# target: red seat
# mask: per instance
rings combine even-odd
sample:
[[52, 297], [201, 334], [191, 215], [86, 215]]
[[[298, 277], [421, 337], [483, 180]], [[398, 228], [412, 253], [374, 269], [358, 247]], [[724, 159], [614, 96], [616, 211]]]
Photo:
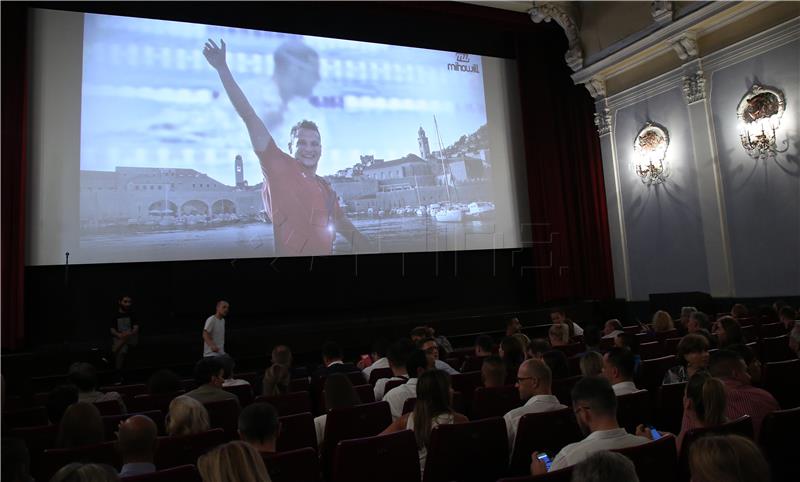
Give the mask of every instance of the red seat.
[[[371, 403], [375, 401], [374, 391], [372, 385], [364, 384], [353, 387], [361, 403]], [[320, 413], [326, 413], [327, 409], [326, 404], [326, 396], [324, 390], [320, 399]]]
[[224, 390], [237, 396], [239, 400], [241, 407], [245, 407], [252, 403], [254, 398], [252, 386], [253, 385], [247, 384], [223, 387]]
[[444, 482], [456, 480], [496, 480], [506, 474], [508, 461], [508, 443], [505, 423], [502, 418], [492, 418], [467, 423], [440, 425], [434, 428], [431, 432], [423, 478], [424, 482]]
[[158, 434], [165, 434], [165, 418], [162, 412], [156, 410], [144, 412], [102, 416], [103, 425], [104, 425], [105, 440], [110, 441], [116, 440], [116, 433], [121, 422], [135, 415], [143, 415], [149, 417], [156, 425], [158, 430]]
[[662, 345], [662, 353], [665, 355], [677, 355], [677, 348], [682, 338], [677, 337], [675, 338], [669, 338], [665, 339]]
[[661, 431], [665, 431], [676, 434], [680, 432], [684, 408], [683, 403], [683, 399], [687, 382], [664, 385], [658, 388], [658, 396], [655, 414], [656, 414], [655, 421], [656, 428]]
[[407, 383], [408, 379], [399, 379], [397, 380], [391, 380], [387, 381], [386, 386], [385, 384], [384, 394], [388, 393], [390, 390], [406, 383]]
[[210, 424], [211, 428], [222, 428], [225, 432], [229, 440], [238, 439], [238, 421], [240, 410], [239, 404], [233, 399], [228, 399], [210, 402], [207, 402], [203, 404], [208, 412]]
[[386, 429], [392, 422], [390, 407], [386, 401], [358, 405], [351, 407], [333, 409], [328, 412], [325, 427], [324, 439], [321, 449], [321, 456], [323, 472], [330, 475], [333, 464], [333, 458], [337, 444], [343, 440], [374, 436]]
[[677, 364], [676, 357], [672, 355], [651, 359], [643, 359], [640, 365], [639, 376], [637, 383], [637, 387], [654, 390], [662, 384], [665, 373], [672, 367]]
[[772, 323], [764, 324], [760, 325], [759, 330], [759, 337], [762, 338], [771, 337], [775, 337], [780, 336], [786, 334], [786, 329], [781, 321], [776, 323]]
[[774, 482], [789, 482], [797, 479], [797, 470], [795, 461], [797, 441], [797, 435], [800, 431], [800, 407], [787, 410], [775, 411], [764, 418], [760, 435], [760, 444], [770, 465]]
[[782, 408], [792, 408], [800, 406], [800, 359], [795, 359], [783, 361], [766, 363], [765, 369], [764, 388], [774, 395]]
[[298, 378], [290, 380], [289, 392], [300, 392], [304, 391], [310, 393], [310, 380], [306, 377], [304, 378]]
[[411, 397], [413, 398], [408, 398], [404, 403], [402, 413], [404, 415], [413, 411], [416, 403], [416, 397]]
[[669, 338], [674, 338], [679, 336], [677, 329], [673, 329], [665, 331], [657, 332], [654, 333], [655, 337], [659, 342], [663, 342], [665, 340]]
[[304, 391], [292, 392], [286, 394], [268, 397], [260, 396], [255, 399], [255, 403], [262, 402], [267, 402], [274, 406], [280, 416], [285, 416], [308, 412], [312, 412], [312, 405], [309, 392]]
[[148, 392], [147, 386], [144, 384], [129, 384], [127, 385], [117, 385], [105, 386], [98, 388], [98, 391], [106, 393], [107, 392], [116, 392], [124, 397], [128, 397], [132, 398], [136, 396], [136, 395], [145, 394]]
[[24, 441], [28, 449], [30, 456], [30, 467], [36, 467], [44, 450], [55, 448], [59, 429], [59, 425], [44, 425], [33, 427], [23, 427], [11, 429], [9, 433], [11, 437], [19, 438]]
[[552, 392], [558, 399], [562, 403], [566, 405], [571, 405], [571, 391], [574, 386], [582, 377], [582, 375], [577, 375], [571, 377], [553, 380], [552, 385]]
[[655, 482], [674, 482], [678, 476], [678, 466], [675, 436], [667, 435], [657, 440], [637, 446], [613, 450], [626, 456], [633, 462], [640, 481]]
[[118, 400], [107, 400], [105, 401], [93, 402], [93, 404], [98, 410], [102, 416], [115, 415], [120, 415], [124, 413], [121, 405]]
[[648, 425], [651, 421], [650, 398], [650, 393], [646, 389], [639, 392], [623, 395], [617, 397], [617, 417], [619, 425], [624, 428], [630, 433], [635, 433], [637, 425], [642, 424]]
[[752, 325], [741, 325], [741, 331], [743, 339], [746, 343], [750, 343], [758, 340], [758, 326], [750, 324]]
[[32, 427], [41, 426], [49, 424], [48, 416], [45, 407], [41, 406], [35, 406], [28, 408], [2, 412], [2, 422], [3, 430], [24, 427]]
[[571, 482], [572, 478], [573, 466], [569, 466], [561, 469], [537, 476], [529, 476], [511, 477], [499, 479], [497, 482]]
[[65, 449], [51, 449], [45, 450], [41, 457], [39, 465], [31, 468], [37, 480], [45, 481], [50, 480], [53, 475], [62, 467], [73, 462], [98, 463], [107, 464], [119, 469], [121, 465], [121, 461], [116, 446], [116, 442], [106, 442], [101, 444]]
[[318, 457], [315, 450], [309, 447], [299, 449], [269, 454], [261, 454], [272, 482], [321, 482], [321, 477]]
[[760, 345], [761, 349], [761, 362], [772, 362], [797, 359], [797, 355], [793, 353], [789, 347], [789, 335], [785, 334], [780, 336], [762, 338]]
[[642, 360], [648, 360], [658, 358], [663, 356], [663, 351], [662, 344], [658, 341], [653, 341], [640, 344], [639, 349], [639, 353]]
[[690, 474], [689, 470], [688, 459], [692, 444], [701, 437], [708, 435], [722, 435], [735, 434], [744, 436], [752, 440], [754, 431], [752, 421], [749, 415], [745, 415], [740, 418], [715, 427], [708, 427], [689, 430], [685, 433], [679, 456], [679, 469], [680, 475], [679, 480], [686, 481], [690, 480]]
[[198, 457], [217, 446], [227, 442], [226, 433], [221, 429], [213, 429], [208, 431], [195, 434], [172, 437], [159, 437], [155, 455], [155, 464], [157, 468], [164, 469], [189, 464], [195, 464]]
[[461, 393], [465, 409], [468, 411], [471, 406], [474, 390], [478, 387], [482, 385], [481, 373], [480, 371], [470, 372], [451, 375], [451, 379], [452, 389], [457, 392]]
[[461, 371], [464, 372], [480, 371], [482, 368], [483, 362], [486, 357], [469, 356], [465, 358], [461, 367]]
[[514, 386], [490, 387], [478, 387], [473, 394], [473, 399], [471, 415], [471, 419], [474, 420], [505, 415], [509, 411], [522, 405], [518, 389]]
[[572, 408], [566, 408], [559, 410], [541, 413], [527, 414], [520, 419], [511, 460], [509, 475], [521, 475], [530, 473], [531, 453], [535, 451], [548, 453], [552, 459], [564, 446], [581, 440], [582, 436], [577, 424]]
[[183, 390], [178, 392], [167, 394], [147, 394], [137, 395], [129, 400], [126, 404], [129, 411], [134, 412], [143, 412], [147, 411], [158, 410], [165, 414], [169, 412], [169, 405], [174, 398], [183, 394]]
[[571, 344], [553, 347], [553, 349], [561, 351], [568, 357], [576, 355], [584, 351], [586, 346], [582, 343], [571, 343]]
[[370, 385], [374, 386], [379, 379], [386, 378], [391, 378], [393, 375], [392, 369], [387, 367], [388, 368], [378, 368], [374, 369], [370, 372], [370, 376], [368, 382]]
[[289, 451], [309, 447], [316, 451], [317, 449], [317, 440], [313, 414], [309, 412], [297, 414], [279, 417], [281, 427], [277, 442], [276, 450], [279, 452]]
[[410, 430], [405, 430], [391, 434], [341, 441], [336, 449], [332, 482], [371, 482], [379, 480], [383, 482], [412, 482], [420, 480], [419, 456], [414, 432]]
[[568, 370], [569, 376], [573, 376], [582, 375], [580, 368], [580, 361], [584, 354], [577, 354], [579, 355], [572, 356], [567, 359]]
[[194, 465], [182, 465], [175, 467], [157, 471], [152, 473], [120, 478], [124, 482], [203, 482], [197, 469]]

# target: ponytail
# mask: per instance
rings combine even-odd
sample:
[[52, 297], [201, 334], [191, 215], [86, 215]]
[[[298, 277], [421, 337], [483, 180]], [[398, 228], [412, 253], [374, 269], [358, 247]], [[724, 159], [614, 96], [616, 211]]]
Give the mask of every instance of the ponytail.
[[693, 408], [698, 420], [706, 426], [714, 426], [719, 425], [725, 422], [726, 396], [724, 384], [718, 379], [714, 378], [706, 371], [700, 371], [691, 377], [687, 385], [686, 392], [686, 396], [692, 403]]

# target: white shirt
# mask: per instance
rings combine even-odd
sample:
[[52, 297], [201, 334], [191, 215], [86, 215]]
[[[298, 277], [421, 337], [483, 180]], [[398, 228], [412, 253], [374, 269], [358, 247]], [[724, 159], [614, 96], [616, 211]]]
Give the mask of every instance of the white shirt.
[[625, 381], [627, 382], [622, 382], [612, 385], [612, 389], [613, 389], [616, 396], [625, 395], [635, 393], [642, 391], [635, 386], [634, 382], [630, 381]]
[[225, 379], [223, 382], [223, 387], [229, 387], [247, 385], [251, 385], [248, 381], [243, 379], [239, 379], [229, 378], [230, 379]]
[[215, 315], [211, 315], [206, 321], [204, 327], [204, 331], [208, 332], [214, 342], [219, 349], [219, 352], [213, 352], [208, 344], [204, 341], [204, 356], [217, 356], [225, 354], [224, 348], [225, 334], [225, 318], [218, 319]]
[[641, 445], [649, 442], [650, 440], [646, 438], [629, 434], [622, 427], [617, 429], [597, 431], [593, 432], [582, 441], [570, 444], [566, 446], [556, 455], [551, 467], [551, 471], [560, 469], [577, 464], [598, 451], [610, 450], [624, 448]]
[[388, 358], [384, 357], [374, 362], [372, 365], [363, 369], [363, 373], [366, 380], [369, 381], [372, 371], [377, 368], [389, 368]]
[[409, 380], [407, 375], [402, 376], [397, 376], [389, 378], [383, 378], [378, 380], [373, 390], [376, 401], [381, 401], [385, 394], [385, 388], [388, 382], [392, 380]]
[[514, 444], [520, 420], [525, 414], [547, 412], [567, 408], [553, 395], [537, 395], [530, 398], [523, 406], [513, 409], [504, 415], [509, 441], [510, 454], [513, 451]]
[[399, 419], [403, 413], [403, 407], [407, 399], [412, 398], [416, 398], [417, 394], [417, 378], [412, 378], [406, 383], [394, 388], [384, 395], [383, 400], [389, 403], [393, 420]]
[[624, 331], [620, 330], [615, 330], [613, 331], [607, 335], [603, 336], [602, 339], [614, 339], [620, 334], [624, 333]]
[[326, 424], [327, 414], [323, 414], [314, 418], [314, 422], [316, 434], [317, 443], [318, 447], [321, 447], [324, 440], [325, 428]]
[[458, 374], [460, 373], [445, 362], [437, 359], [435, 362], [435, 369], [444, 371], [451, 375]]
[[576, 336], [580, 336], [584, 334], [584, 331], [577, 323], [573, 322], [574, 330], [574, 335]]

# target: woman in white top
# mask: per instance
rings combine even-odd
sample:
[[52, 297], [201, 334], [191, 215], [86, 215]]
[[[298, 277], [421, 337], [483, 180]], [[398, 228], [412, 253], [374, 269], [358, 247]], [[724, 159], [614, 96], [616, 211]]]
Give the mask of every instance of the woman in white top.
[[[351, 407], [360, 403], [360, 399], [354, 389], [352, 384], [347, 376], [342, 373], [336, 373], [328, 376], [325, 381], [323, 395], [324, 395], [326, 412], [336, 408], [342, 408]], [[327, 417], [327, 413], [314, 418], [314, 421], [318, 445], [321, 447], [324, 440], [325, 429]]]
[[424, 471], [428, 447], [432, 429], [439, 425], [469, 422], [465, 416], [452, 410], [452, 392], [450, 378], [448, 374], [440, 370], [428, 370], [418, 377], [417, 392], [417, 399], [414, 410], [410, 413], [404, 415], [389, 426], [382, 434], [387, 434], [407, 429], [414, 431], [419, 453], [420, 469]]

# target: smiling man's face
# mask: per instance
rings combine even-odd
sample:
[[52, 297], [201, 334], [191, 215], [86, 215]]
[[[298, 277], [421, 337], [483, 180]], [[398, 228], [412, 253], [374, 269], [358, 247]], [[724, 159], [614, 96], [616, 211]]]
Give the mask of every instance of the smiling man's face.
[[321, 139], [319, 134], [316, 130], [304, 128], [297, 129], [296, 137], [293, 138], [293, 145], [294, 157], [305, 167], [315, 169], [321, 156]]

